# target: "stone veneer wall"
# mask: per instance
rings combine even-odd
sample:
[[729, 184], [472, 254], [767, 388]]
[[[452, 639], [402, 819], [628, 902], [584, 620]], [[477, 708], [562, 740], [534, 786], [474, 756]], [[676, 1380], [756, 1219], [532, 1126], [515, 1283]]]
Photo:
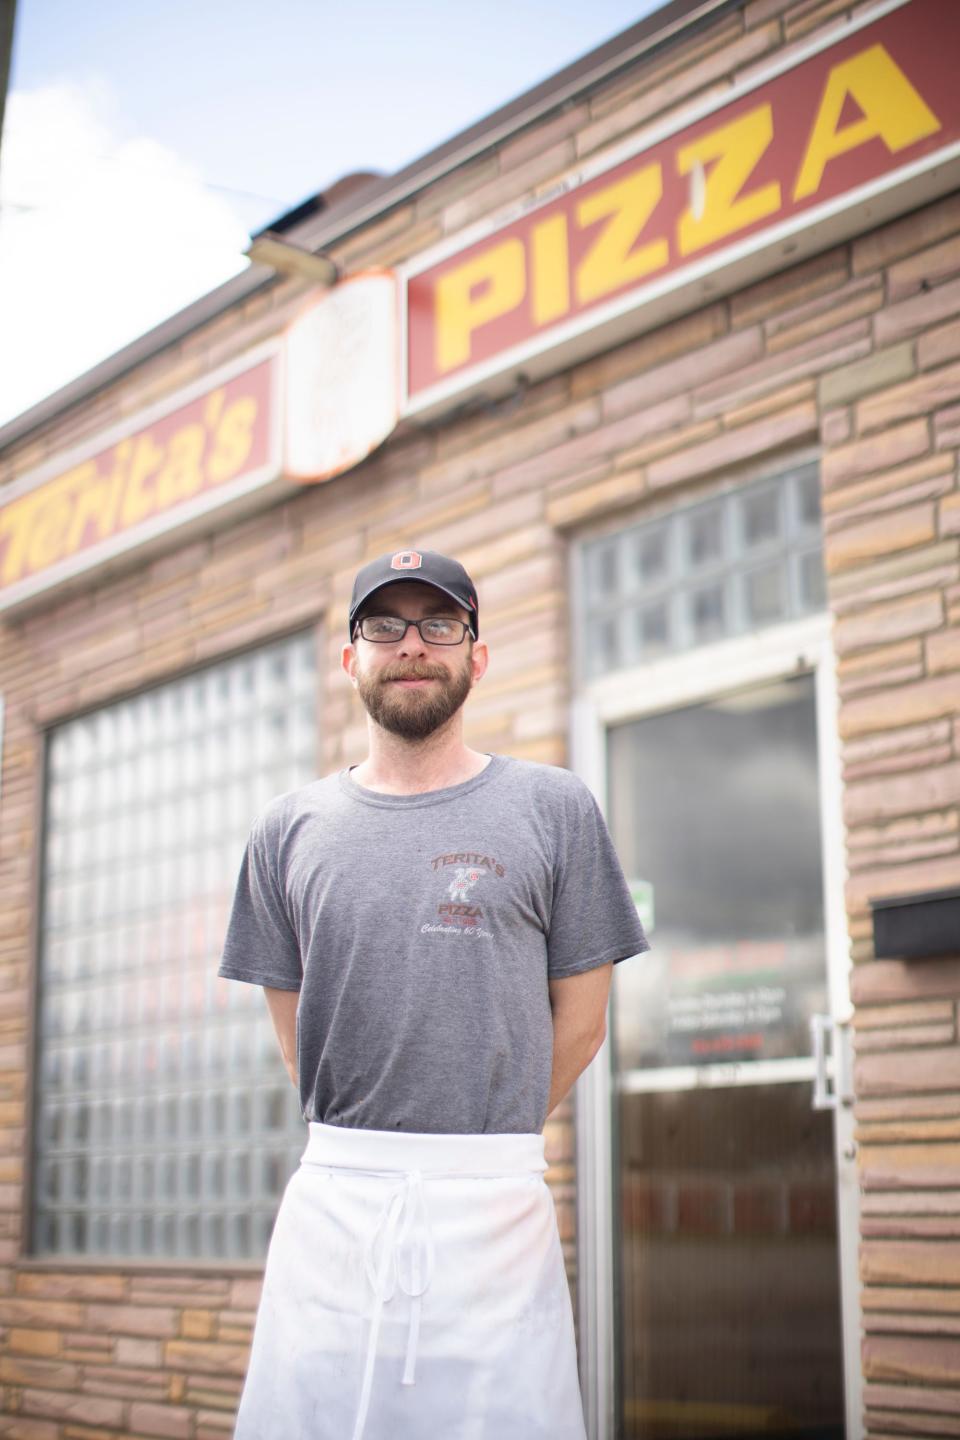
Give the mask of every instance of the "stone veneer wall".
[[847, 894], [854, 960], [856, 1118], [861, 1189], [862, 1356], [869, 1435], [960, 1435], [960, 1047], [956, 1020], [960, 992], [960, 934], [956, 959], [906, 963], [873, 960], [869, 899], [960, 886], [960, 329], [960, 195], [948, 200], [864, 238], [852, 248], [855, 284], [881, 287], [885, 306], [872, 317], [870, 353], [823, 382], [824, 499], [840, 687], [849, 876]]
[[[13, 1440], [147, 1439], [227, 1440], [244, 1371], [260, 1279], [252, 1267], [50, 1265], [21, 1257], [27, 1083], [41, 727], [304, 624], [316, 624], [323, 682], [317, 705], [323, 771], [355, 759], [363, 746], [363, 716], [335, 669], [351, 575], [366, 557], [415, 540], [459, 555], [478, 579], [494, 663], [469, 708], [473, 744], [564, 764], [570, 693], [566, 543], [582, 524], [701, 486], [813, 443], [822, 447], [826, 552], [837, 642], [859, 1051], [857, 1077], [863, 1186], [864, 1366], [872, 1436], [956, 1434], [960, 1383], [958, 1272], [960, 1057], [956, 1027], [960, 966], [948, 963], [909, 967], [871, 962], [868, 897], [960, 882], [960, 493], [960, 196], [952, 196], [541, 384], [483, 416], [399, 435], [358, 470], [113, 578], [96, 575], [85, 593], [0, 622], [0, 670], [6, 703], [0, 824], [0, 1435]], [[551, 180], [566, 167], [696, 95], [717, 94], [776, 50], [861, 7], [844, 0], [754, 0], [469, 165], [335, 248], [347, 269], [395, 261]], [[303, 292], [287, 282], [257, 295], [0, 457], [0, 488], [14, 476], [189, 382], [278, 329]], [[570, 1108], [549, 1124], [550, 1177], [573, 1272], [574, 1186]]]

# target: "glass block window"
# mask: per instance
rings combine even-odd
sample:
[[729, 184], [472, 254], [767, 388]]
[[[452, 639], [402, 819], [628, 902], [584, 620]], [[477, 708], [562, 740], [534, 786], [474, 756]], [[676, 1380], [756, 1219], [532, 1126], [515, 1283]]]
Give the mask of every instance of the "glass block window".
[[302, 1154], [306, 1131], [261, 989], [215, 976], [243, 848], [253, 817], [271, 797], [316, 778], [317, 750], [315, 635], [306, 633], [271, 644], [60, 725], [49, 736], [34, 1132], [33, 1253], [90, 1257], [263, 1259], [282, 1189]]
[[679, 509], [668, 515], [586, 542], [581, 550], [585, 613], [582, 632], [585, 675], [594, 677], [821, 610], [826, 603], [822, 553], [819, 468], [814, 461]]

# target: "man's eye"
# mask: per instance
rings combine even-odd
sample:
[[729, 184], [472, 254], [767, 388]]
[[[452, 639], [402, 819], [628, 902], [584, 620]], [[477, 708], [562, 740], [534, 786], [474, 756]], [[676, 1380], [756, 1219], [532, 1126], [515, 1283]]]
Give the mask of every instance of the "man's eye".
[[400, 628], [397, 622], [388, 616], [380, 618], [369, 618], [366, 623], [366, 630], [376, 636], [392, 636], [397, 634]]
[[437, 638], [448, 638], [453, 632], [454, 627], [449, 620], [438, 618], [424, 621], [422, 628], [428, 635]]

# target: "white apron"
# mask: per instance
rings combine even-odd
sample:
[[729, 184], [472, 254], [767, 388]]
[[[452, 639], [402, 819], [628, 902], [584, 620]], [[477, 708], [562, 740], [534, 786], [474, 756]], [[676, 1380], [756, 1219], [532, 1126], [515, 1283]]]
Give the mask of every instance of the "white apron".
[[351, 1130], [310, 1122], [307, 1147], [283, 1194], [269, 1246], [246, 1379], [233, 1440], [512, 1440], [585, 1440], [570, 1302], [541, 1135], [440, 1135]]

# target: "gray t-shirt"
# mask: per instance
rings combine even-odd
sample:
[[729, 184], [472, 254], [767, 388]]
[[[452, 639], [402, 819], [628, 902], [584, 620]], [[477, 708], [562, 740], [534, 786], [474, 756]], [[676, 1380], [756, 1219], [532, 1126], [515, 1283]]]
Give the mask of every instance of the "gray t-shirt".
[[242, 862], [217, 975], [299, 992], [296, 1051], [303, 1119], [352, 1128], [440, 1133], [540, 1133], [546, 1117], [554, 1040], [547, 983], [649, 949], [601, 813], [587, 785], [565, 769], [494, 755], [479, 776], [449, 788], [412, 795], [384, 794], [360, 787], [346, 770], [274, 798], [254, 821]]

